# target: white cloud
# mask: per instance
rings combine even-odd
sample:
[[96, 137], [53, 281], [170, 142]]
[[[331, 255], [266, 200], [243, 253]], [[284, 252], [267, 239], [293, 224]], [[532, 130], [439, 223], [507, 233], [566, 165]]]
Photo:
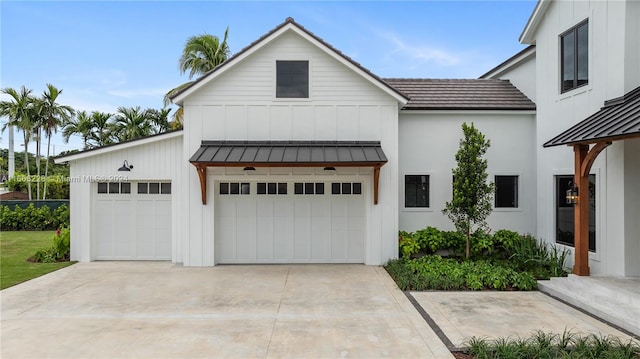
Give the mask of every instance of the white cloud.
[[385, 40], [390, 42], [393, 46], [391, 53], [397, 54], [416, 60], [420, 60], [424, 62], [432, 62], [440, 66], [454, 66], [459, 65], [462, 61], [460, 56], [444, 49], [421, 45], [411, 45], [394, 34], [390, 33], [382, 33], [381, 36]]
[[132, 98], [144, 96], [147, 97], [153, 97], [164, 96], [170, 87], [163, 87], [161, 88], [158, 87], [154, 88], [149, 88], [127, 89], [119, 89], [107, 90], [107, 94], [114, 96], [128, 98]]

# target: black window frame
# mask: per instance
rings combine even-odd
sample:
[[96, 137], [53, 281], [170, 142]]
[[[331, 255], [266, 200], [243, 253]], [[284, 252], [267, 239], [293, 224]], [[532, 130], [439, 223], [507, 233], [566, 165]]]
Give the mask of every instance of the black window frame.
[[[404, 193], [404, 208], [413, 209], [430, 208], [430, 174], [404, 174], [404, 186], [405, 184]], [[421, 189], [423, 196], [420, 196], [420, 193], [418, 191], [417, 185], [423, 185], [426, 183], [426, 188]], [[420, 178], [420, 183], [417, 182], [413, 183], [409, 182], [410, 178], [415, 180], [415, 178]], [[426, 182], [423, 182], [422, 181], [422, 177], [426, 177]], [[420, 197], [424, 200], [420, 203], [418, 199]], [[415, 193], [411, 195], [410, 191]]]
[[[304, 99], [310, 98], [309, 93], [310, 84], [309, 77], [310, 73], [308, 60], [276, 60], [276, 98], [291, 99], [299, 98]], [[304, 71], [302, 71], [302, 67], [304, 67]]]
[[[561, 93], [565, 93], [580, 87], [588, 85], [589, 81], [589, 21], [586, 19], [560, 35], [560, 87]], [[565, 70], [571, 72], [571, 78], [565, 78]], [[585, 73], [586, 79], [580, 79], [580, 74]], [[569, 64], [573, 68], [565, 69]], [[569, 40], [566, 44], [564, 40]]]
[[[519, 208], [519, 175], [495, 175], [494, 178], [495, 187], [494, 200], [494, 208], [498, 209], [501, 208]], [[507, 184], [507, 179], [511, 179], [516, 181]], [[502, 185], [508, 185], [512, 188], [502, 188]]]
[[[554, 178], [555, 202], [554, 207], [555, 231], [555, 243], [571, 247], [575, 247], [574, 224], [574, 205], [566, 202], [566, 191], [570, 188], [574, 178], [574, 175], [556, 175]], [[589, 243], [588, 247], [589, 252], [596, 252], [597, 248], [596, 236], [597, 230], [596, 207], [596, 174], [589, 174]]]

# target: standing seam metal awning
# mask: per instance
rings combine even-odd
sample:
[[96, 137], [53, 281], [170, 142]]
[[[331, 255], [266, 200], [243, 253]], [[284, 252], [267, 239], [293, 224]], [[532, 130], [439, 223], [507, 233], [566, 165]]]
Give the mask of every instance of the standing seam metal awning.
[[379, 141], [202, 141], [201, 147], [197, 150], [189, 160], [196, 168], [200, 180], [203, 204], [206, 204], [206, 167], [374, 167], [374, 205], [378, 202], [379, 169], [388, 161], [382, 149]]
[[606, 141], [613, 141], [627, 138], [640, 137], [640, 87], [639, 87], [622, 96], [605, 102], [604, 106], [597, 112], [546, 142], [542, 147], [548, 147], [562, 145], [589, 144]]

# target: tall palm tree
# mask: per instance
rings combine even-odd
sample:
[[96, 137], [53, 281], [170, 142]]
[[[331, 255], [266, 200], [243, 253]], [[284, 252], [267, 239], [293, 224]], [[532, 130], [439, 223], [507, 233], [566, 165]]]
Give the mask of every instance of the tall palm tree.
[[[222, 41], [216, 36], [208, 34], [203, 34], [190, 37], [186, 42], [181, 56], [179, 60], [179, 65], [180, 73], [183, 74], [188, 72], [190, 80], [195, 76], [199, 77], [207, 73], [225, 61], [230, 56], [230, 50], [227, 41], [229, 28], [227, 27]], [[171, 97], [192, 83], [191, 80], [169, 91], [164, 98], [164, 103], [167, 107], [171, 102]], [[181, 127], [183, 118], [183, 109], [179, 108], [173, 115], [174, 122], [173, 127]]]
[[[71, 107], [66, 105], [62, 105], [57, 103], [58, 96], [62, 93], [62, 89], [58, 89], [54, 86], [50, 84], [46, 84], [47, 89], [44, 92], [41, 98], [37, 101], [39, 113], [41, 121], [40, 122], [47, 138], [47, 159], [45, 167], [45, 178], [48, 176], [51, 137], [53, 133], [57, 132], [58, 127], [69, 120], [76, 111]], [[43, 195], [43, 199], [46, 199], [46, 193], [47, 183], [45, 179]], [[38, 190], [39, 188], [39, 181], [38, 183]]]
[[114, 115], [110, 113], [106, 113], [97, 111], [93, 111], [90, 116], [91, 130], [89, 136], [89, 140], [93, 141], [93, 145], [96, 147], [104, 146], [113, 143], [112, 136], [112, 123], [111, 121]]
[[88, 149], [88, 140], [91, 134], [92, 126], [90, 115], [85, 111], [79, 111], [76, 115], [63, 123], [62, 127], [62, 131], [64, 142], [67, 143], [72, 135], [80, 135], [83, 140], [83, 148], [84, 150]]
[[153, 125], [151, 121], [146, 115], [146, 111], [142, 111], [140, 107], [124, 107], [122, 106], [118, 108], [114, 118], [114, 136], [120, 141], [125, 141], [141, 137], [152, 135]]
[[0, 91], [1, 92], [10, 96], [12, 100], [0, 102], [0, 117], [8, 117], [8, 122], [4, 124], [2, 130], [9, 126], [14, 126], [23, 131], [24, 145], [24, 162], [27, 174], [28, 190], [28, 195], [30, 200], [32, 199], [31, 182], [28, 154], [28, 147], [34, 125], [34, 121], [36, 114], [34, 103], [34, 98], [31, 94], [32, 90], [28, 89], [23, 85], [19, 92], [12, 88], [5, 88]]

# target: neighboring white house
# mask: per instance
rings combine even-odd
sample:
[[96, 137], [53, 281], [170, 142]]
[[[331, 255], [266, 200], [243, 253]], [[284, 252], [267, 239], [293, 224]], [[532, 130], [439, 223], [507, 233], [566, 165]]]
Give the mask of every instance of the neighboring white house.
[[[573, 148], [553, 145], [613, 141], [597, 158], [593, 166], [592, 241], [596, 250], [589, 253], [591, 273], [640, 276], [640, 138], [639, 104], [628, 128], [604, 137], [576, 138], [570, 129], [568, 142], [555, 137], [598, 112], [607, 100], [628, 94], [616, 103], [628, 104], [640, 83], [640, 2], [539, 2], [520, 40], [530, 46], [476, 80], [381, 79], [347, 57], [290, 18], [175, 96], [172, 101], [185, 107], [184, 130], [70, 155], [55, 161], [71, 163], [71, 204], [72, 259], [83, 261], [106, 259], [161, 259], [192, 266], [210, 266], [221, 263], [363, 263], [377, 266], [398, 256], [397, 230], [414, 230], [430, 226], [446, 229], [454, 228], [441, 211], [451, 195], [452, 169], [463, 122], [472, 123], [492, 141], [487, 156], [490, 176], [498, 185], [490, 227], [495, 230], [505, 228], [534, 235], [548, 242], [570, 246], [573, 239], [573, 205], [566, 205], [565, 194], [574, 171]], [[570, 47], [562, 45], [576, 32], [582, 40], [587, 33], [588, 52], [581, 41], [573, 41], [575, 72], [560, 66]], [[126, 159], [129, 171], [118, 171]]]

